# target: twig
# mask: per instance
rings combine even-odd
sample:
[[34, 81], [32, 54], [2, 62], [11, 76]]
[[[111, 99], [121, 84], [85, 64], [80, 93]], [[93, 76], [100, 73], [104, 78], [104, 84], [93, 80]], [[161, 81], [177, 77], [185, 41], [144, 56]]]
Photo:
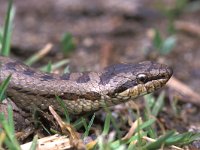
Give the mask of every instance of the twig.
[[180, 100], [187, 102], [193, 103], [199, 105], [200, 107], [200, 95], [194, 91], [189, 87], [185, 84], [180, 81], [174, 77], [172, 77], [169, 81], [167, 85], [172, 89], [178, 92], [180, 96], [182, 96]]
[[37, 61], [42, 58], [47, 54], [49, 53], [53, 46], [51, 43], [48, 43], [47, 46], [46, 44], [44, 48], [40, 50], [35, 54], [31, 57], [24, 62], [28, 65], [31, 65]]
[[197, 36], [200, 36], [200, 25], [195, 24], [190, 22], [182, 21], [176, 21], [175, 24], [175, 28], [178, 30], [186, 32]]

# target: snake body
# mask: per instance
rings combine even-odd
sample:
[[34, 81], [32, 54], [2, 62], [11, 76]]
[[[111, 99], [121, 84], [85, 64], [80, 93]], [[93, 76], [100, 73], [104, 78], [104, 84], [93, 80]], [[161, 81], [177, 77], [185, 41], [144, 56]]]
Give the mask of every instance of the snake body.
[[112, 106], [138, 97], [154, 91], [163, 87], [170, 78], [172, 74], [172, 69], [164, 65], [153, 62], [147, 61], [136, 64], [119, 64], [110, 66], [99, 72], [92, 72], [72, 73], [61, 75], [46, 73], [36, 70], [18, 61], [6, 57], [0, 56], [0, 84], [11, 74], [11, 79], [6, 93], [9, 98], [19, 107], [23, 110], [31, 112], [35, 107], [45, 111], [51, 105], [62, 114], [62, 107], [57, 101], [55, 96], [60, 97], [64, 103], [69, 113], [74, 114], [81, 114], [98, 110], [104, 106]]

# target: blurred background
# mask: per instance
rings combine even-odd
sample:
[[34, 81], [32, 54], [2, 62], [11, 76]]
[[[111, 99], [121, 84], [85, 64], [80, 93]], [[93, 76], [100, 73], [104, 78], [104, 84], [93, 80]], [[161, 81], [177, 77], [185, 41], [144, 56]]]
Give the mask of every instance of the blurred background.
[[[53, 46], [43, 59], [33, 65], [34, 67], [38, 67], [40, 63], [44, 64], [50, 61], [55, 62], [62, 59], [69, 59], [69, 71], [80, 71], [99, 70], [111, 64], [120, 63], [132, 63], [147, 60], [152, 60], [169, 65], [174, 69], [174, 82], [169, 84], [165, 89], [167, 98], [165, 107], [162, 112], [163, 122], [167, 122], [167, 126], [172, 129], [175, 128], [179, 130], [188, 130], [192, 125], [200, 129], [200, 113], [199, 109], [200, 103], [200, 95], [199, 97], [200, 88], [200, 1], [196, 0], [100, 0], [33, 0], [31, 1], [14, 1], [14, 17], [12, 30], [11, 53], [12, 56], [23, 60], [42, 49], [49, 43]], [[6, 0], [0, 0], [0, 25], [3, 29], [8, 4]], [[175, 102], [176, 110], [172, 107]], [[178, 110], [178, 115], [173, 113]]]
[[[174, 75], [188, 85], [200, 92], [200, 79], [200, 61], [199, 38], [200, 34], [199, 25], [199, 5], [199, 1], [191, 0], [139, 0], [72, 0], [44, 0], [42, 1], [36, 0], [30, 1], [14, 1], [15, 14], [13, 23], [12, 42], [11, 49], [13, 54], [27, 57], [43, 48], [48, 43], [53, 43], [53, 48], [50, 54], [54, 55], [58, 55], [64, 51], [65, 54], [69, 54], [73, 64], [73, 68], [77, 70], [81, 68], [88, 69], [98, 69], [112, 63], [123, 62], [136, 62], [149, 59], [156, 59], [164, 62], [172, 66], [174, 70]], [[0, 24], [3, 28], [7, 5], [7, 1], [0, 0]]]

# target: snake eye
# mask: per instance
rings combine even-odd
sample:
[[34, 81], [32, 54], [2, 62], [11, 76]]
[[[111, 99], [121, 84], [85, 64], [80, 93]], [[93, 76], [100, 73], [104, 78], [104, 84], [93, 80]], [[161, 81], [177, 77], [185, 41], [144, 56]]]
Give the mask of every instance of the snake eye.
[[138, 74], [136, 78], [138, 83], [145, 83], [147, 80], [147, 75], [145, 74]]

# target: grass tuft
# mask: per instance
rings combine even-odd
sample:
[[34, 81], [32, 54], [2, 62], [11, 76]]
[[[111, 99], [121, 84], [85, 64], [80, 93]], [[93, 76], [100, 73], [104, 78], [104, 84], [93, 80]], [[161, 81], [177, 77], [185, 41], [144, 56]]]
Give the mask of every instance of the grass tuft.
[[76, 46], [75, 43], [73, 36], [72, 37], [71, 33], [65, 33], [62, 39], [61, 44], [61, 48], [63, 52], [64, 55], [68, 55], [69, 54], [74, 50]]
[[16, 138], [15, 137], [15, 131], [14, 129], [13, 114], [12, 108], [9, 104], [8, 106], [8, 119], [6, 119], [4, 114], [2, 113], [0, 113], [0, 124], [1, 124], [3, 129], [0, 133], [3, 134], [1, 133], [5, 133], [6, 137], [5, 135], [5, 139], [3, 139], [3, 142], [1, 140], [0, 143], [4, 143], [5, 143], [9, 150], [10, 149], [20, 150], [20, 147], [18, 142]]
[[8, 56], [9, 56], [10, 52], [10, 45], [11, 41], [12, 29], [13, 21], [15, 13], [15, 10], [12, 4], [13, 4], [13, 0], [9, 0], [7, 11], [6, 16], [4, 27], [3, 33], [2, 44], [1, 55]]

